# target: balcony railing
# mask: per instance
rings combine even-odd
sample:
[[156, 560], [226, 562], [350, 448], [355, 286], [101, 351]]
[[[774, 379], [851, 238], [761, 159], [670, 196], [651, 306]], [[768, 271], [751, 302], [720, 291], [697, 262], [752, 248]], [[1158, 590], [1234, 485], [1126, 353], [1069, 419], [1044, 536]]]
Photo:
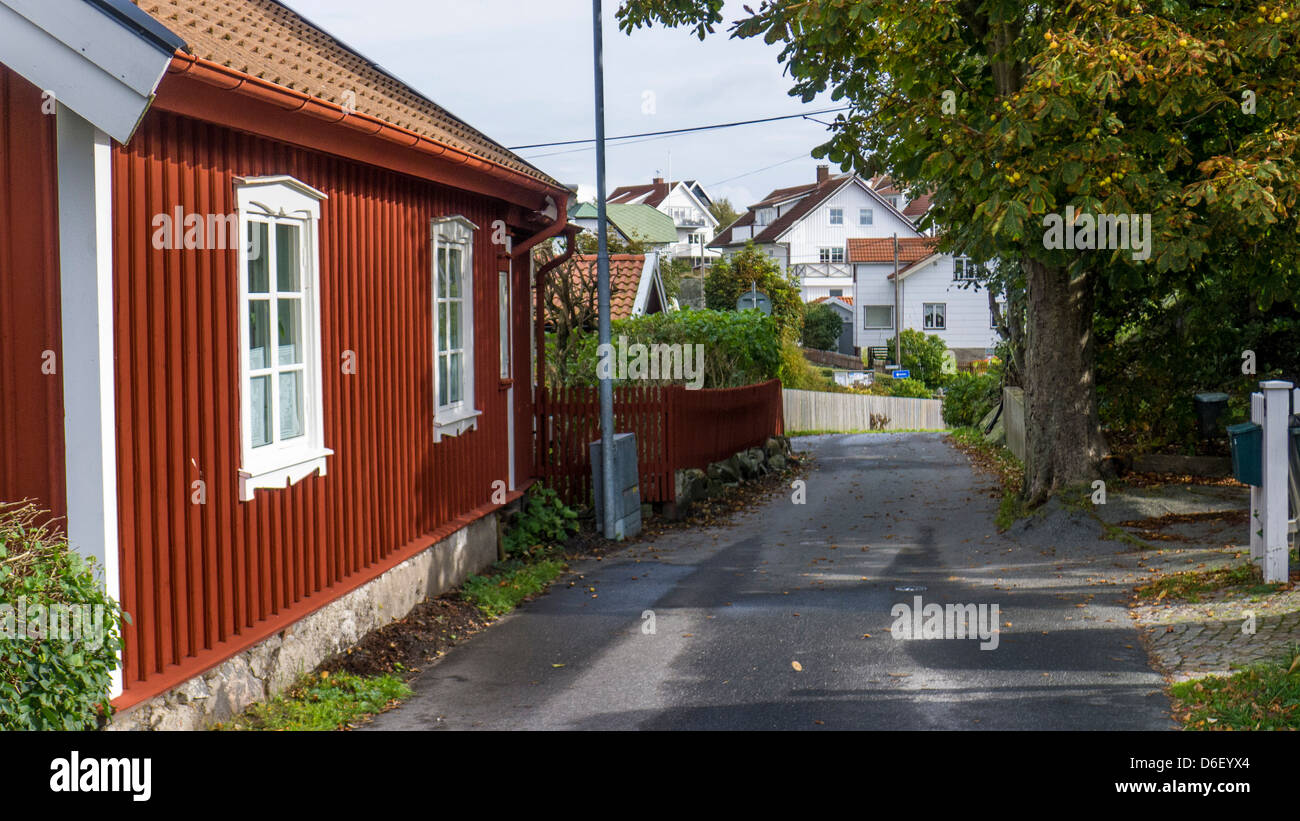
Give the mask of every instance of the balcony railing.
[[852, 265], [848, 263], [800, 263], [790, 266], [793, 273], [801, 280], [812, 277], [852, 278]]

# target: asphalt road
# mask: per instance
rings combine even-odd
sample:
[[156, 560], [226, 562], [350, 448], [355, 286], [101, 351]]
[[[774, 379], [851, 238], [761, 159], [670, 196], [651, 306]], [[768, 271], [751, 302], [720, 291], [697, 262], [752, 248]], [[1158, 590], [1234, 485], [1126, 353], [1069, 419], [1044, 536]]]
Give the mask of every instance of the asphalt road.
[[[1169, 703], [1127, 616], [1121, 589], [1093, 583], [1115, 546], [1050, 531], [1004, 538], [995, 531], [990, 484], [937, 434], [809, 436], [795, 445], [816, 455], [802, 505], [781, 494], [728, 527], [682, 532], [572, 568], [583, 578], [556, 587], [450, 653], [416, 679], [413, 699], [376, 719], [369, 729], [1170, 729]], [[982, 650], [978, 639], [893, 639], [893, 604], [914, 604], [918, 594], [924, 604], [999, 605], [997, 648]]]

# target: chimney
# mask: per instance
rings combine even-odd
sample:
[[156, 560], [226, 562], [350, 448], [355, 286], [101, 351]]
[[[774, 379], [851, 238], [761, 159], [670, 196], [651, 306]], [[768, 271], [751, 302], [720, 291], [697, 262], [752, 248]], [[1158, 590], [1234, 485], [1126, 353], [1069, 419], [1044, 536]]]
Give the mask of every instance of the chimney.
[[668, 192], [668, 187], [663, 177], [654, 177], [653, 181], [655, 193], [660, 196], [666, 196]]
[[816, 173], [817, 183], [820, 184], [825, 183], [829, 178], [829, 165], [825, 164], [821, 164], [817, 166]]

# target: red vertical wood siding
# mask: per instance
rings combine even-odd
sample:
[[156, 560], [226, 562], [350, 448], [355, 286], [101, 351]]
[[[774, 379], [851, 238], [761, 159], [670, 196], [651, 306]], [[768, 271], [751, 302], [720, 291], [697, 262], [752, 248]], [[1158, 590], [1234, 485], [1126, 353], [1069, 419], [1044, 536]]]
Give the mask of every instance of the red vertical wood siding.
[[[43, 113], [41, 91], [4, 66], [0, 66], [0, 502], [32, 499], [59, 518], [66, 513], [64, 464], [62, 371], [57, 219], [57, 182], [55, 116]], [[44, 351], [54, 351], [54, 373], [43, 373]]]
[[[155, 110], [128, 146], [115, 149], [113, 167], [119, 495], [123, 601], [134, 622], [125, 629], [125, 691], [118, 704], [126, 707], [207, 668], [364, 582], [490, 509], [493, 481], [508, 479], [506, 393], [498, 389], [497, 249], [491, 244], [492, 222], [506, 217], [505, 204], [434, 184]], [[290, 175], [326, 193], [320, 224], [320, 284], [325, 446], [333, 449], [325, 476], [312, 476], [286, 489], [258, 490], [254, 501], [239, 502], [240, 400], [236, 256], [227, 250], [155, 250], [152, 246], [155, 213], [228, 214], [234, 211], [234, 176]], [[432, 334], [429, 221], [460, 213], [479, 226], [474, 245], [475, 397], [481, 415], [477, 430], [432, 443]], [[526, 290], [515, 293], [515, 341], [528, 339]], [[206, 504], [192, 504], [192, 481], [206, 482]], [[355, 351], [357, 374], [342, 373], [343, 352]], [[516, 411], [531, 414], [526, 379]], [[515, 434], [526, 444], [531, 432], [523, 426]]]

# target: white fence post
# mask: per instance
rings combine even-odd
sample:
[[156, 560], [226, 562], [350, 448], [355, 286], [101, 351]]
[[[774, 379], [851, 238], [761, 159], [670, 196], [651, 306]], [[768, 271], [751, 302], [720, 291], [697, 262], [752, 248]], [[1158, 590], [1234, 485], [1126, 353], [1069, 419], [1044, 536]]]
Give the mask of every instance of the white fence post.
[[[1265, 494], [1265, 487], [1250, 485], [1250, 512], [1249, 521], [1250, 555], [1252, 562], [1262, 565], [1264, 554], [1263, 541]], [[1251, 422], [1264, 426], [1264, 397], [1263, 393], [1251, 393]]]
[[1284, 583], [1288, 581], [1289, 463], [1288, 423], [1290, 414], [1290, 395], [1293, 385], [1287, 381], [1272, 380], [1260, 383], [1264, 393], [1263, 466], [1264, 501], [1263, 506], [1264, 575], [1267, 583]]

